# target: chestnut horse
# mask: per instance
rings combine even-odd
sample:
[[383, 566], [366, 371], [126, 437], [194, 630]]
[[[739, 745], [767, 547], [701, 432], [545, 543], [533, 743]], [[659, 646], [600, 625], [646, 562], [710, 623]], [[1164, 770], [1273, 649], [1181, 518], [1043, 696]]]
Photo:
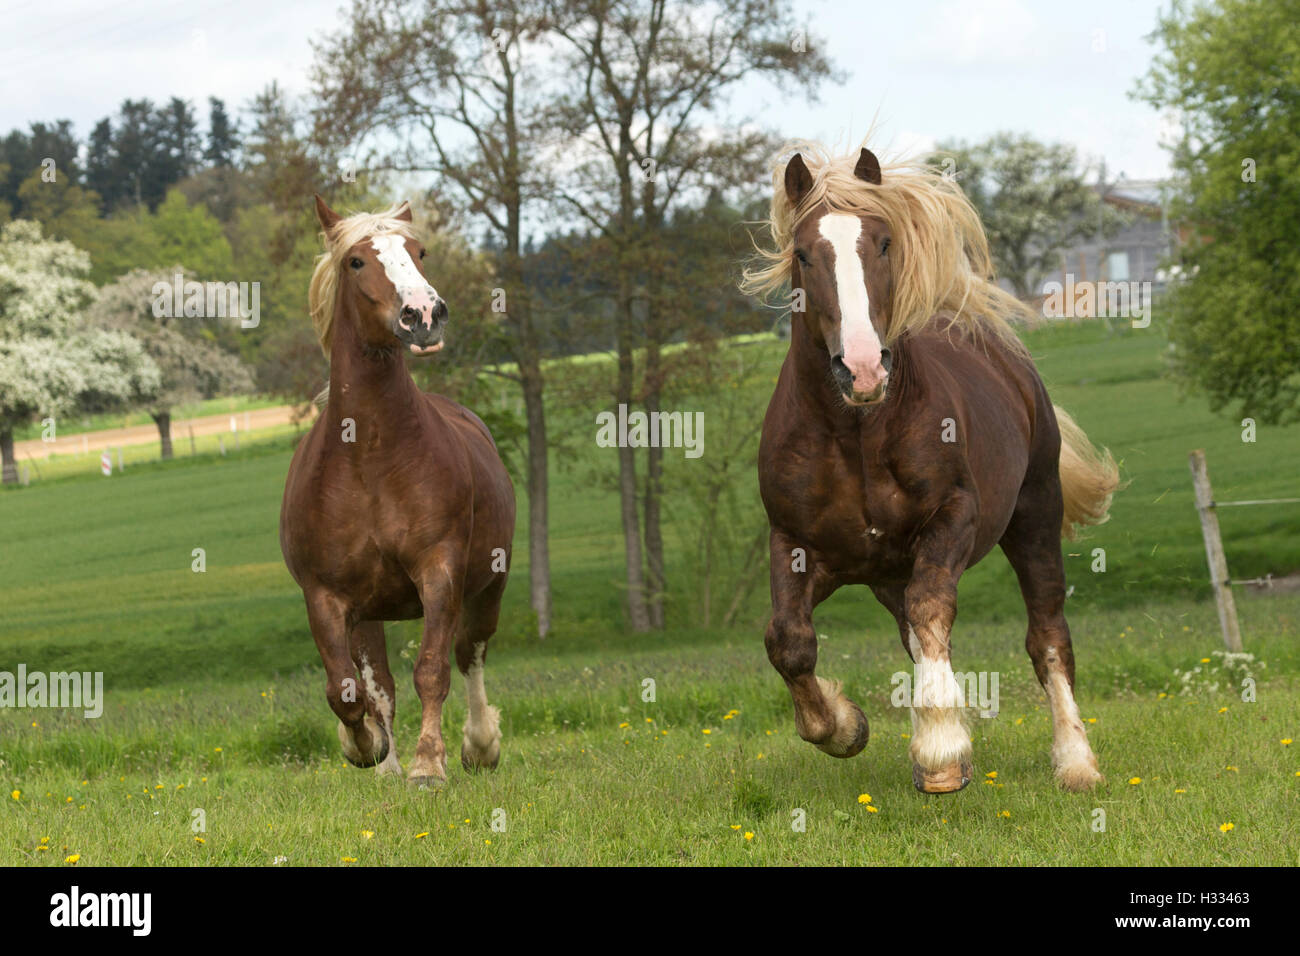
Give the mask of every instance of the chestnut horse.
[[1095, 449], [1069, 417], [1052, 403], [1032, 361], [1006, 319], [1032, 312], [994, 284], [985, 234], [974, 209], [956, 184], [928, 168], [890, 167], [885, 174], [871, 151], [834, 159], [816, 144], [802, 144], [786, 165], [776, 167], [770, 227], [773, 244], [746, 273], [745, 290], [766, 295], [788, 283], [793, 293], [790, 345], [764, 420], [759, 458], [760, 491], [770, 523], [772, 617], [764, 638], [769, 658], [791, 691], [799, 736], [835, 757], [852, 757], [868, 742], [868, 720], [836, 683], [814, 675], [818, 649], [812, 610], [842, 585], [865, 584], [896, 619], [902, 643], [915, 665], [910, 752], [915, 786], [926, 794], [961, 790], [972, 778], [971, 741], [961, 717], [962, 695], [949, 658], [959, 576], [999, 544], [1017, 574], [1028, 617], [1026, 647], [1052, 710], [1054, 770], [1062, 787], [1084, 791], [1102, 779], [1074, 701], [1074, 659], [1067, 622], [1061, 537], [1081, 525], [1104, 522], [1118, 481], [1113, 458]]
[[425, 626], [413, 678], [423, 709], [421, 730], [408, 777], [416, 785], [435, 786], [447, 780], [441, 717], [450, 682], [450, 649], [465, 680], [468, 710], [460, 755], [466, 770], [496, 766], [500, 751], [499, 713], [486, 700], [483, 677], [487, 643], [495, 630], [507, 577], [515, 517], [514, 489], [489, 431], [477, 416], [449, 399], [419, 391], [406, 368], [405, 355], [429, 355], [441, 349], [447, 306], [425, 278], [420, 261], [425, 253], [412, 230], [410, 205], [342, 219], [317, 196], [315, 209], [327, 243], [311, 281], [310, 306], [317, 333], [331, 364], [326, 406], [292, 458], [283, 501], [279, 538], [286, 564], [304, 593], [309, 623], [327, 674], [327, 700], [340, 721], [338, 731], [344, 754], [351, 763], [401, 775], [393, 733], [395, 688], [387, 657], [382, 621], [422, 618]]

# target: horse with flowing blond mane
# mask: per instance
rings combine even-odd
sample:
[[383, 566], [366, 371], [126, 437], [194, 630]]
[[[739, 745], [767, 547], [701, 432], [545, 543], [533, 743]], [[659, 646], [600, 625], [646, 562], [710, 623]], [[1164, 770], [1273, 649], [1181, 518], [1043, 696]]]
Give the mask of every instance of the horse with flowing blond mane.
[[341, 217], [316, 196], [316, 209], [326, 244], [310, 284], [309, 307], [322, 348], [331, 361], [327, 405], [295, 452], [286, 480], [279, 536], [286, 565], [304, 593], [309, 623], [327, 674], [326, 697], [339, 720], [338, 733], [344, 754], [351, 763], [401, 775], [394, 738], [395, 686], [389, 666], [382, 621], [423, 618], [424, 630], [413, 678], [423, 710], [420, 734], [407, 777], [418, 786], [438, 786], [447, 779], [441, 717], [450, 682], [450, 649], [465, 680], [468, 708], [460, 755], [466, 770], [496, 766], [500, 752], [499, 714], [487, 701], [483, 679], [487, 642], [494, 632], [507, 579], [515, 517], [514, 489], [488, 429], [476, 415], [445, 397], [420, 392], [407, 370], [405, 355], [428, 356], [441, 350], [448, 309], [421, 268], [425, 252], [412, 229], [410, 205], [404, 203], [379, 213]]
[[818, 676], [813, 609], [843, 585], [866, 584], [895, 618], [904, 648], [914, 662], [911, 753], [915, 786], [926, 794], [959, 791], [972, 779], [971, 740], [962, 718], [963, 695], [950, 664], [958, 578], [998, 544], [1015, 570], [1028, 614], [1027, 651], [1051, 707], [1055, 777], [1067, 790], [1087, 790], [1102, 779], [1074, 700], [1074, 656], [1067, 621], [1061, 537], [1106, 520], [1119, 473], [1109, 452], [1097, 450], [1065, 412], [1053, 405], [1027, 351], [1009, 321], [1034, 313], [995, 284], [988, 244], [978, 214], [956, 182], [921, 164], [882, 165], [869, 149], [837, 158], [815, 143], [798, 143], [782, 151], [774, 167], [768, 245], [760, 247], [741, 287], [764, 298], [790, 288], [791, 342], [765, 417], [759, 456], [760, 491], [770, 522], [772, 616], [764, 638], [768, 657], [791, 691], [799, 736], [835, 757], [852, 757], [867, 745], [868, 721], [837, 683]]

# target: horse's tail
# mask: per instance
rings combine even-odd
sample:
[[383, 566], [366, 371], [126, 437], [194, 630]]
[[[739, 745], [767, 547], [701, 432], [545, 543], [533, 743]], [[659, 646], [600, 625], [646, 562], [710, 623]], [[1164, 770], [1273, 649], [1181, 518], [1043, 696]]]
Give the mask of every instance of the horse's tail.
[[1058, 406], [1054, 406], [1061, 438], [1060, 460], [1059, 467], [1064, 506], [1062, 535], [1072, 540], [1083, 527], [1101, 524], [1108, 520], [1112, 496], [1119, 486], [1118, 467], [1108, 449], [1098, 450], [1070, 415]]

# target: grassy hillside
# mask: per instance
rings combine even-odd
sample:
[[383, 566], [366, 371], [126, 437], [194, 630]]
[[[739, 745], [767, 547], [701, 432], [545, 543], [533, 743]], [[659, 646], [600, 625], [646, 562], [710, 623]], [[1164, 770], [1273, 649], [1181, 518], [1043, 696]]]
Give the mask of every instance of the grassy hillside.
[[[103, 670], [109, 698], [103, 718], [88, 721], [62, 711], [0, 711], [0, 863], [174, 863], [298, 864], [471, 862], [552, 863], [1300, 863], [1300, 844], [1291, 823], [1300, 807], [1300, 752], [1285, 742], [1300, 735], [1300, 596], [1241, 597], [1242, 628], [1252, 659], [1237, 665], [1222, 658], [1186, 464], [1188, 450], [1204, 446], [1219, 499], [1293, 495], [1300, 464], [1300, 429], [1259, 428], [1256, 444], [1242, 444], [1240, 424], [1210, 414], [1199, 399], [1183, 401], [1161, 373], [1162, 340], [1156, 330], [1115, 333], [1099, 327], [1042, 329], [1028, 339], [1055, 398], [1120, 459], [1128, 486], [1116, 499], [1113, 520], [1072, 551], [1068, 566], [1083, 712], [1109, 784], [1089, 798], [1060, 794], [1050, 784], [1048, 718], [1023, 648], [1023, 613], [1011, 571], [997, 552], [963, 579], [955, 667], [1000, 674], [1000, 716], [975, 722], [976, 785], [952, 799], [915, 794], [906, 755], [907, 714], [890, 706], [891, 676], [905, 667], [893, 626], [866, 591], [837, 594], [818, 614], [823, 674], [841, 680], [872, 721], [873, 739], [862, 757], [834, 762], [794, 735], [788, 696], [761, 650], [767, 588], [761, 584], [733, 628], [700, 627], [692, 567], [684, 552], [692, 512], [672, 501], [672, 624], [663, 634], [631, 635], [621, 624], [621, 557], [612, 451], [595, 447], [595, 409], [557, 406], [552, 538], [557, 625], [544, 644], [527, 637], [526, 541], [517, 539], [514, 580], [488, 666], [488, 695], [503, 710], [504, 758], [498, 773], [469, 778], [455, 766], [446, 791], [423, 795], [342, 765], [301, 598], [279, 559], [277, 532], [280, 496], [291, 450], [288, 438], [246, 448], [238, 455], [132, 467], [123, 476], [60, 479], [0, 493], [0, 670]], [[1300, 508], [1245, 508], [1221, 516], [1231, 570], [1239, 578], [1300, 568]], [[403, 648], [419, 634], [415, 622], [388, 626], [390, 653], [398, 679], [399, 756], [410, 759], [419, 718]], [[733, 398], [760, 415], [785, 346], [755, 344], [758, 372], [739, 381]], [[453, 756], [465, 710], [458, 678], [443, 721]], [[1242, 702], [1239, 684], [1247, 675], [1259, 684], [1256, 703]], [[755, 507], [752, 469], [744, 469], [740, 498]], [[194, 808], [208, 814], [201, 844], [189, 827]], [[1106, 548], [1106, 574], [1090, 572], [1092, 548]], [[721, 437], [706, 430], [716, 409], [704, 400], [707, 456]], [[207, 572], [191, 571], [193, 548], [206, 549]], [[641, 702], [643, 678], [656, 679], [657, 701]], [[1096, 807], [1109, 814], [1105, 833], [1091, 829]], [[510, 820], [504, 833], [489, 826], [496, 809]], [[805, 811], [807, 830], [791, 830], [794, 811]], [[670, 459], [670, 479], [693, 463]]]

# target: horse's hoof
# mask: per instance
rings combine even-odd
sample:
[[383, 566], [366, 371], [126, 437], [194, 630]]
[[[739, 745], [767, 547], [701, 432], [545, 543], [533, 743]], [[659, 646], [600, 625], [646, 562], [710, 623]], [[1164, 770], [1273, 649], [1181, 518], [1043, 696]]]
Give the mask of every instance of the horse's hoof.
[[839, 758], [846, 759], [858, 755], [865, 747], [869, 738], [869, 723], [862, 710], [846, 697], [839, 696], [833, 699], [832, 712], [836, 719], [836, 730], [830, 739], [816, 745], [823, 753]]
[[973, 776], [973, 768], [969, 756], [965, 756], [945, 767], [933, 771], [925, 769], [914, 763], [913, 770], [914, 785], [918, 791], [928, 794], [940, 794], [957, 792], [965, 788], [970, 782]]
[[500, 757], [500, 751], [499, 740], [494, 742], [484, 753], [468, 747], [468, 741], [463, 740], [461, 750], [461, 762], [465, 770], [472, 773], [482, 770], [496, 770]]
[[1099, 785], [1105, 783], [1105, 779], [1098, 769], [1094, 759], [1090, 762], [1079, 762], [1069, 766], [1057, 767], [1055, 773], [1058, 784], [1065, 790], [1071, 792], [1087, 792]]
[[353, 732], [341, 720], [336, 728], [344, 757], [353, 765], [361, 768], [370, 768], [382, 763], [389, 753], [389, 743], [387, 734], [382, 731], [375, 720], [368, 713], [363, 720], [363, 726], [369, 737], [373, 748], [375, 740], [379, 743], [378, 752], [368, 756], [357, 747]]

